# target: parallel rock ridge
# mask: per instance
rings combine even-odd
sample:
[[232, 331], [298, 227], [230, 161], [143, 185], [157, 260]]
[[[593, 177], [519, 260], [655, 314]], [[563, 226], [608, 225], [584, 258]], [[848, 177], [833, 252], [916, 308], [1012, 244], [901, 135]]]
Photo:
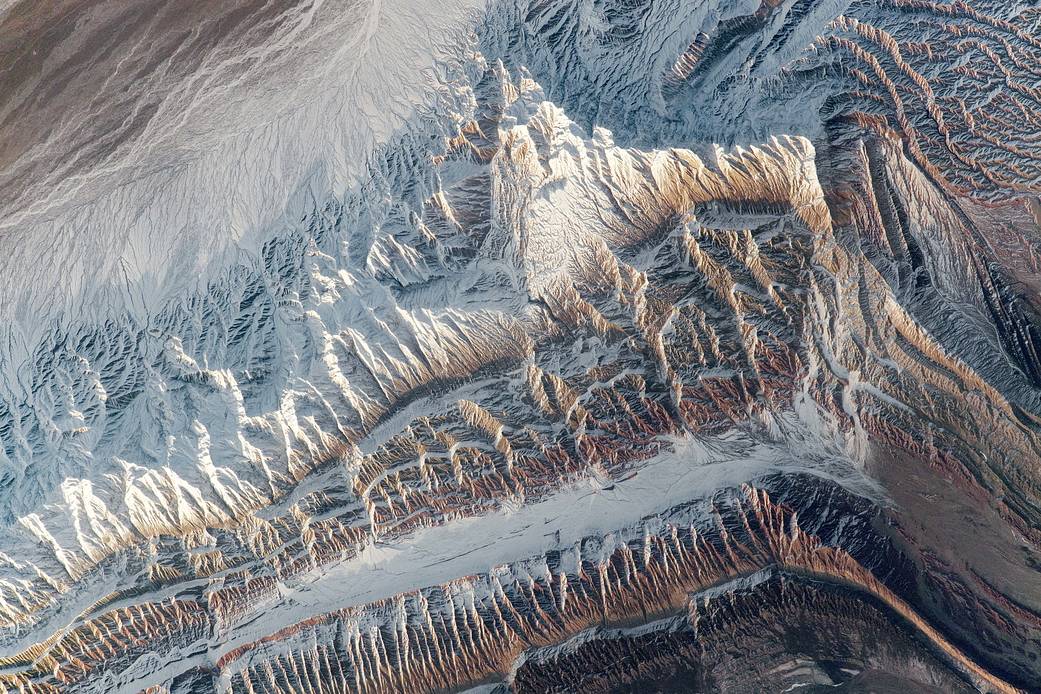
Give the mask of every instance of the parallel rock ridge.
[[[116, 2], [60, 3], [39, 15], [24, 2], [0, 3], [0, 31], [38, 49], [0, 50], [0, 133], [23, 133], [0, 147], [5, 218], [20, 258], [54, 234], [48, 257], [71, 271], [8, 289], [0, 366], [0, 692], [145, 692], [660, 691], [1030, 691], [1041, 681], [1041, 255], [1041, 203], [1035, 144], [1041, 121], [1041, 11], [993, 2], [501, 0], [479, 11], [460, 1], [420, 30], [426, 11], [365, 2], [229, 4], [182, 37]], [[95, 122], [62, 120], [64, 139], [19, 122], [84, 104], [104, 114]], [[176, 254], [211, 236], [190, 262], [169, 270], [142, 248]], [[381, 82], [371, 63], [400, 43], [408, 59]], [[95, 278], [79, 270], [96, 246], [114, 254]], [[69, 86], [83, 54], [96, 95]], [[248, 115], [261, 104], [271, 112], [255, 127]], [[107, 82], [96, 76], [123, 50]], [[127, 21], [125, 46], [110, 27]]]

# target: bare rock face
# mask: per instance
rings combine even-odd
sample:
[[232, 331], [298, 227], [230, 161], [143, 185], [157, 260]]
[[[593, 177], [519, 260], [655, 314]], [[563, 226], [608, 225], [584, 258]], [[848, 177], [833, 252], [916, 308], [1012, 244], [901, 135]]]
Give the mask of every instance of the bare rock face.
[[516, 0], [382, 3], [368, 0], [196, 3], [0, 0], [0, 692], [482, 692], [1037, 691], [1041, 680], [1041, 264], [1041, 12], [1022, 3], [897, 0]]

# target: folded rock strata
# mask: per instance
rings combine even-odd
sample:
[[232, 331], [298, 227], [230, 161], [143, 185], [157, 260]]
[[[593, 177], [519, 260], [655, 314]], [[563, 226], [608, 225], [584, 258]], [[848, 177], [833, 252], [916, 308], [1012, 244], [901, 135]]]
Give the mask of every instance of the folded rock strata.
[[[1036, 123], [1037, 13], [1030, 9], [919, 2], [662, 2], [515, 2], [491, 4], [478, 19], [459, 6], [434, 23], [456, 21], [472, 33], [450, 38], [421, 102], [375, 129], [363, 173], [304, 179], [294, 156], [322, 148], [287, 135], [304, 121], [318, 133], [335, 89], [268, 130], [275, 148], [243, 149], [250, 157], [286, 156], [271, 174], [275, 230], [235, 239], [221, 226], [204, 271], [189, 279], [134, 265], [113, 285], [91, 277], [52, 311], [28, 326], [18, 317], [48, 297], [46, 281], [4, 298], [12, 323], [0, 352], [0, 691], [379, 692], [467, 689], [741, 691], [795, 686], [1002, 692], [1029, 690], [1038, 682], [1041, 413], [1037, 309], [1038, 191], [1030, 145]], [[156, 163], [135, 146], [109, 151], [70, 123], [57, 179], [99, 200], [68, 211], [35, 188], [51, 180], [30, 173], [61, 151], [15, 141], [0, 151], [10, 228], [59, 230], [54, 251], [76, 268], [83, 251], [59, 222], [69, 213], [102, 248], [129, 213], [119, 203], [148, 193], [156, 178], [110, 188], [107, 182]], [[244, 4], [198, 33], [225, 85], [236, 74], [252, 96], [320, 63], [313, 48], [336, 27], [369, 27], [342, 40], [387, 46], [385, 10], [364, 4], [271, 11]], [[0, 108], [0, 133], [34, 113], [35, 80], [18, 76], [27, 53], [0, 53], [5, 78], [21, 89]], [[183, 131], [163, 131], [166, 101], [154, 116], [98, 128], [169, 154]], [[164, 194], [136, 219], [170, 230], [170, 205], [204, 213], [211, 198]], [[250, 166], [214, 185], [239, 204], [267, 185]], [[32, 35], [41, 16], [0, 6], [0, 30]], [[372, 119], [363, 75], [344, 89], [358, 98], [337, 118]], [[74, 21], [82, 7], [55, 5], [52, 32]], [[201, 153], [183, 162], [187, 191], [207, 160]], [[241, 120], [238, 102], [218, 107], [222, 123]], [[235, 45], [275, 47], [232, 61]], [[184, 86], [174, 71], [151, 94]], [[171, 62], [190, 77], [205, 67]], [[242, 132], [214, 147], [239, 147]], [[154, 44], [156, 57], [182, 45]]]

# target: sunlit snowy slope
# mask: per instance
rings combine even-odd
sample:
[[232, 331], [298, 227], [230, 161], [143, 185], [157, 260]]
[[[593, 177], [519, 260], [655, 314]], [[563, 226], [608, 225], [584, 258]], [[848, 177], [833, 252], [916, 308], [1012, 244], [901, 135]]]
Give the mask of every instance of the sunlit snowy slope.
[[0, 0], [0, 692], [75, 692], [769, 691], [1034, 691], [1041, 676], [1041, 11], [1022, 3], [907, 0], [311, 0], [268, 1]]

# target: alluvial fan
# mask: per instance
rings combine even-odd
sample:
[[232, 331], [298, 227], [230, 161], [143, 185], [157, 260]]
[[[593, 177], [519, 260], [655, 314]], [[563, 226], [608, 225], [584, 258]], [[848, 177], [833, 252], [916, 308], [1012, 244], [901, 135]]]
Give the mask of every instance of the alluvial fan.
[[1041, 691], [1041, 11], [1028, 3], [907, 0], [309, 0], [253, 1], [0, 0], [0, 692], [478, 692]]

